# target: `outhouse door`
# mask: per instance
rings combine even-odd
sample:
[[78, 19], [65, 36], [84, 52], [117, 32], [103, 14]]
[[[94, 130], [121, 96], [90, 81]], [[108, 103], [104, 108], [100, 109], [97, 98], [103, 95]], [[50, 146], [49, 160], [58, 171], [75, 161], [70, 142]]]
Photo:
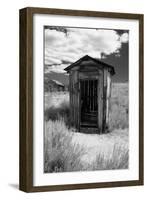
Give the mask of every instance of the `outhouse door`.
[[80, 80], [80, 126], [83, 127], [93, 127], [98, 128], [98, 80], [96, 79], [88, 79], [84, 80]]

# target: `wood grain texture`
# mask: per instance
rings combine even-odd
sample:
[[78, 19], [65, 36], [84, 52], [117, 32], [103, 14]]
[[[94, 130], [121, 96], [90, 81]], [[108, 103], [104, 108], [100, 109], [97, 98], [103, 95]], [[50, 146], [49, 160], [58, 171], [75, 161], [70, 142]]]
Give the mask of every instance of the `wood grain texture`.
[[33, 182], [33, 48], [32, 50], [33, 46], [32, 27], [33, 29], [32, 22], [32, 17], [28, 9], [22, 9], [24, 10], [20, 10], [20, 144], [19, 142], [20, 148], [20, 173], [19, 177], [20, 181], [20, 185], [19, 186], [21, 190], [28, 192], [32, 188]]
[[111, 18], [128, 19], [137, 19], [137, 20], [141, 18], [142, 16], [142, 14], [124, 13], [107, 12], [95, 11], [76, 10], [68, 9], [69, 10], [64, 9], [48, 8], [32, 7], [26, 7], [25, 9], [29, 10], [30, 11], [32, 15], [37, 13], [38, 14], [49, 14], [58, 15], [75, 16], [79, 16], [94, 17], [98, 17]]
[[139, 180], [141, 185], [145, 184], [144, 183], [144, 15], [140, 15], [138, 18], [139, 22]]
[[111, 91], [111, 76], [109, 72], [107, 75], [107, 84], [106, 99], [106, 128], [107, 130], [105, 131], [109, 130], [109, 119], [110, 105]]
[[98, 70], [98, 72], [96, 73], [100, 74], [98, 80], [98, 133], [102, 133], [103, 131], [103, 124], [104, 108], [104, 91], [103, 87], [104, 77], [103, 73], [104, 75], [104, 70]]

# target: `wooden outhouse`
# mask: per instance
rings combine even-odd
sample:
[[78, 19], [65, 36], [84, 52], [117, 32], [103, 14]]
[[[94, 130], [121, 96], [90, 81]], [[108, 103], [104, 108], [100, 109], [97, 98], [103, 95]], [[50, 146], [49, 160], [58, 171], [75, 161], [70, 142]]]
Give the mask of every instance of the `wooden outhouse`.
[[83, 128], [96, 128], [98, 133], [102, 133], [107, 131], [109, 126], [109, 104], [111, 93], [111, 76], [115, 74], [114, 67], [103, 62], [99, 60], [86, 55], [69, 66], [65, 69], [69, 75], [69, 82], [70, 104], [70, 120], [71, 126], [76, 128], [77, 131], [79, 131]]

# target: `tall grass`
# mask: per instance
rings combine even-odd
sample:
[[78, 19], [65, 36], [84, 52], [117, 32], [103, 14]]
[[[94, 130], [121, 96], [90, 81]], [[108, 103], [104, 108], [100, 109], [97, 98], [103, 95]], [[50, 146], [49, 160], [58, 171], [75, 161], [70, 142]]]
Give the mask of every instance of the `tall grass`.
[[116, 103], [112, 102], [111, 105], [111, 107], [109, 117], [109, 131], [113, 131], [115, 129], [123, 129], [128, 128], [128, 109], [122, 106], [118, 103], [114, 102]]
[[59, 121], [57, 120], [53, 122], [54, 121], [49, 120], [49, 121], [45, 123], [45, 127], [44, 158], [44, 172], [47, 173], [60, 172], [83, 171], [101, 170], [122, 169], [127, 169], [129, 164], [129, 155], [128, 148], [124, 146], [121, 146], [117, 144], [114, 144], [112, 148], [113, 148], [112, 152], [110, 152], [109, 156], [106, 156], [104, 151], [104, 154], [100, 153], [97, 153], [96, 159], [91, 163], [89, 163], [83, 162], [82, 158], [88, 153], [86, 147], [82, 146], [79, 144], [73, 142], [72, 138], [74, 133], [66, 127], [64, 121]]
[[[83, 156], [87, 155], [87, 149], [79, 144], [73, 142], [73, 134], [78, 134], [69, 129], [70, 115], [69, 100], [68, 102], [64, 97], [62, 102], [62, 99], [59, 104], [47, 106], [44, 112], [45, 120], [45, 125], [44, 148], [44, 173], [62, 172], [79, 171], [89, 170], [87, 171], [96, 170], [126, 169], [129, 165], [129, 154], [128, 147], [124, 146], [121, 146], [117, 144], [112, 145], [112, 148], [109, 156], [105, 156], [105, 148], [102, 155], [102, 153], [98, 152], [95, 160], [91, 163], [86, 164], [82, 160]], [[109, 126], [110, 124], [109, 130], [112, 132], [109, 134], [114, 134], [113, 132], [114, 128], [119, 130], [128, 128], [128, 85], [123, 85], [125, 84], [120, 85], [114, 84], [112, 88], [112, 95], [111, 97], [109, 119], [110, 121]], [[101, 141], [105, 143], [105, 140]]]
[[110, 153], [109, 157], [107, 157], [103, 154], [98, 154], [95, 161], [89, 166], [90, 169], [92, 164], [92, 170], [106, 170], [123, 169], [127, 169], [129, 166], [129, 152], [127, 147], [126, 149], [126, 147], [115, 144], [113, 147], [113, 149], [112, 153]]
[[49, 120], [45, 125], [44, 154], [44, 172], [62, 172], [79, 171], [83, 169], [83, 167], [81, 161], [81, 157], [85, 154], [85, 150], [78, 144], [73, 144], [72, 141], [72, 135], [73, 133], [68, 129], [67, 128], [64, 122], [60, 120], [60, 121], [57, 120], [53, 122], [54, 121]]
[[112, 92], [110, 102], [109, 122], [109, 130], [111, 131], [115, 129], [123, 129], [128, 128], [129, 124], [128, 117], [129, 119], [129, 110], [128, 106], [129, 102], [128, 95], [128, 83], [124, 83], [122, 84], [114, 83], [116, 84], [112, 84]]
[[69, 103], [68, 101], [65, 101], [61, 102], [58, 106], [58, 107], [53, 106], [46, 109], [44, 113], [45, 119], [45, 121], [51, 120], [53, 121], [60, 120], [60, 119], [64, 120], [65, 124], [68, 126], [69, 126], [70, 118], [70, 114]]

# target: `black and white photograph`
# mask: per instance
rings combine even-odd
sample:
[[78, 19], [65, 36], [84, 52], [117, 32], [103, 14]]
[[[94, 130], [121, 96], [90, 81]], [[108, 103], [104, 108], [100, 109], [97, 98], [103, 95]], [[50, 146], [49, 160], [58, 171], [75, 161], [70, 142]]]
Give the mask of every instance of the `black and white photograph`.
[[100, 28], [53, 26], [45, 25], [43, 30], [44, 46], [43, 58], [44, 66], [44, 106], [43, 110], [44, 114], [44, 165], [44, 173], [52, 173], [75, 172], [85, 171], [108, 170], [116, 170], [129, 169], [129, 30], [121, 29], [108, 29]]
[[27, 192], [36, 192], [66, 190], [98, 188], [113, 187], [132, 186], [143, 185], [144, 174], [143, 151], [144, 146], [143, 127], [144, 120], [143, 115], [144, 104], [143, 103], [143, 82], [144, 78], [143, 63], [143, 46], [144, 42], [143, 31], [143, 15], [132, 13], [98, 12], [79, 10], [74, 10], [43, 8], [25, 8], [20, 10], [20, 177], [20, 189]]

